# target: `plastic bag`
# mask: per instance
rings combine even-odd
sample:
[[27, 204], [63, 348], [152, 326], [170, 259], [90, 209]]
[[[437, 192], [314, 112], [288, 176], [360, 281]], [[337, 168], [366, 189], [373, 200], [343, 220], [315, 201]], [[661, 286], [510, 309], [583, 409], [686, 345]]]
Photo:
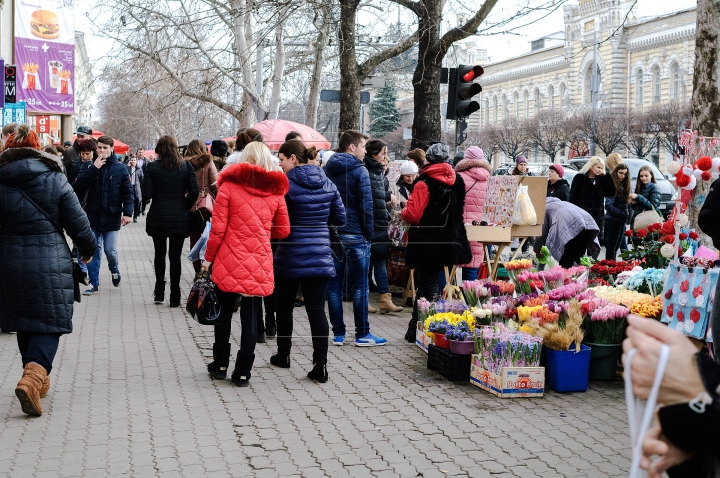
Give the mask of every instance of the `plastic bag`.
[[209, 220], [205, 226], [205, 228], [201, 236], [197, 242], [190, 251], [187, 257], [190, 261], [200, 260], [203, 261], [205, 260], [205, 253], [210, 233], [211, 225], [211, 220]]
[[401, 210], [397, 209], [393, 210], [391, 218], [388, 225], [388, 237], [394, 246], [405, 246], [407, 243], [407, 234], [409, 226], [402, 218], [401, 214]]
[[523, 185], [519, 185], [517, 191], [514, 211], [513, 214], [513, 225], [527, 225], [529, 226], [537, 224], [537, 215], [530, 199], [527, 186]]

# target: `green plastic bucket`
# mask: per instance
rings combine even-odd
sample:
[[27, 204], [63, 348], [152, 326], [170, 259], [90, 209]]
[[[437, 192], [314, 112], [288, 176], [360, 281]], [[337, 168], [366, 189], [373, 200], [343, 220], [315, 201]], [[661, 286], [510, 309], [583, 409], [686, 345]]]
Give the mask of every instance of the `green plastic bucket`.
[[616, 375], [617, 365], [621, 348], [621, 344], [600, 344], [585, 342], [586, 345], [590, 347], [591, 351], [590, 364], [589, 379], [596, 381], [611, 381], [615, 379]]

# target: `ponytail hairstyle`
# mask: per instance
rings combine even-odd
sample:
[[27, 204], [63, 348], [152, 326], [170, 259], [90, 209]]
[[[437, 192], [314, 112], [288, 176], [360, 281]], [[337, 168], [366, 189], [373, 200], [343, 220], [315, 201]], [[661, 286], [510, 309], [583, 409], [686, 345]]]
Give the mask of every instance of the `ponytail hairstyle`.
[[258, 142], [263, 143], [264, 139], [260, 131], [256, 129], [252, 128], [243, 128], [238, 130], [237, 134], [235, 147], [235, 151], [243, 151], [247, 145], [253, 142]]
[[282, 154], [288, 158], [293, 154], [297, 158], [298, 164], [308, 164], [309, 161], [318, 159], [318, 151], [315, 146], [305, 147], [304, 143], [298, 139], [292, 139], [282, 144], [277, 154]]
[[166, 135], [159, 139], [155, 148], [155, 152], [157, 155], [160, 163], [166, 170], [179, 169], [183, 161], [180, 155], [176, 140], [172, 136]]

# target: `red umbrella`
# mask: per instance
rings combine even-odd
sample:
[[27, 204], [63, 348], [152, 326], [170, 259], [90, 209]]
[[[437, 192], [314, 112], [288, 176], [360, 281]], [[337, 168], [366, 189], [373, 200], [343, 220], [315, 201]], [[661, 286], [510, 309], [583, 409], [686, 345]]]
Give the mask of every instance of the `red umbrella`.
[[[114, 146], [113, 148], [116, 154], [128, 155], [130, 151], [130, 147], [126, 144], [118, 140], [113, 138]], [[92, 137], [96, 139], [100, 138], [101, 136], [105, 136], [103, 132], [97, 130], [93, 130]], [[73, 144], [76, 138], [76, 135], [72, 135], [71, 142], [72, 140]]]
[[306, 146], [314, 146], [319, 149], [329, 149], [331, 145], [319, 132], [305, 125], [285, 120], [268, 120], [256, 123], [253, 127], [261, 132], [265, 143], [271, 151], [277, 151], [285, 141], [285, 137], [289, 132], [294, 131], [300, 133], [301, 139]]

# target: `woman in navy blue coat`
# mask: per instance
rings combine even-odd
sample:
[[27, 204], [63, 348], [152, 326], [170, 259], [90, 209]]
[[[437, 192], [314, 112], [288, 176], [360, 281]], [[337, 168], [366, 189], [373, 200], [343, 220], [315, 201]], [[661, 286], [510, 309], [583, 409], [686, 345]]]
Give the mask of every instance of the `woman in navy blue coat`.
[[629, 216], [629, 198], [631, 190], [630, 175], [627, 165], [621, 163], [612, 171], [611, 176], [615, 185], [616, 194], [612, 197], [605, 197], [605, 207], [606, 213], [604, 217], [605, 226], [606, 260], [616, 260], [617, 252], [620, 246], [624, 231], [626, 222]]
[[291, 226], [291, 233], [287, 238], [280, 240], [274, 259], [275, 271], [277, 310], [276, 315], [278, 352], [270, 358], [271, 364], [284, 368], [290, 368], [290, 357], [294, 303], [298, 286], [302, 286], [306, 309], [312, 334], [314, 367], [307, 377], [322, 383], [327, 381], [327, 360], [329, 325], [325, 310], [327, 287], [330, 278], [336, 274], [330, 246], [329, 226], [339, 226], [346, 222], [345, 209], [336, 186], [325, 175], [322, 169], [308, 162], [316, 159], [318, 154], [314, 147], [307, 148], [299, 139], [286, 141], [279, 149], [280, 164], [287, 176], [290, 186], [286, 199]]

